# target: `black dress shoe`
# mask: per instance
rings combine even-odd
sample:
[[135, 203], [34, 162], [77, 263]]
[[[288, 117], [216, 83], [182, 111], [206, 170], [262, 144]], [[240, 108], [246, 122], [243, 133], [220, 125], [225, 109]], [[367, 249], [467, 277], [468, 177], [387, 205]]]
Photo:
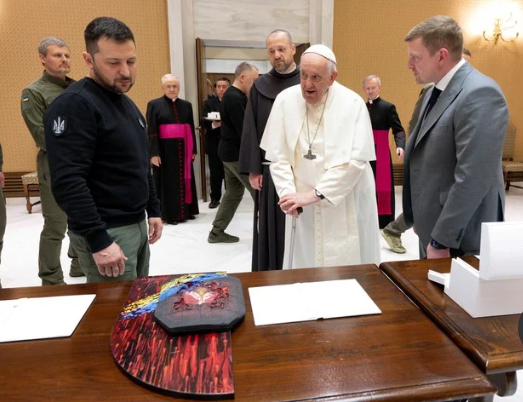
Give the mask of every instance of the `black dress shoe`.
[[196, 216], [194, 215], [189, 215], [188, 219], [191, 220], [195, 220], [196, 218]]
[[166, 224], [177, 225], [178, 223], [178, 221], [174, 220], [163, 220], [163, 223]]
[[209, 208], [212, 209], [217, 208], [219, 206], [220, 202], [220, 201], [215, 200], [211, 200], [211, 202], [209, 204]]

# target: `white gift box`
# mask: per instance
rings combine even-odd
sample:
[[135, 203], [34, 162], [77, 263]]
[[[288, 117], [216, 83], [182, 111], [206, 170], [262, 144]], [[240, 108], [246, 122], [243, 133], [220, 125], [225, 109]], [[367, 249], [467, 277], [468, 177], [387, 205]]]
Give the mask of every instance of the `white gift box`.
[[493, 223], [483, 223], [482, 226], [481, 238], [480, 275], [482, 279], [500, 279], [519, 278], [523, 277], [523, 222], [497, 222]]
[[523, 310], [523, 222], [499, 222], [497, 223], [482, 223], [482, 230], [480, 264], [479, 271], [474, 268], [459, 258], [452, 260], [451, 270], [449, 282], [445, 284], [445, 293], [474, 318], [483, 317], [516, 314], [521, 314]]

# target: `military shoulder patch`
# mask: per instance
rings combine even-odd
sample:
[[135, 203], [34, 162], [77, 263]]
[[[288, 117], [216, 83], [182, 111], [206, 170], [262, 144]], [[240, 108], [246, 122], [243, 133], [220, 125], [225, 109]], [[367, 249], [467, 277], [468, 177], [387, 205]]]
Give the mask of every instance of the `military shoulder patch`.
[[27, 94], [23, 94], [21, 99], [22, 109], [25, 110], [31, 109], [33, 106], [32, 102], [31, 102], [29, 97]]
[[57, 137], [63, 134], [67, 128], [67, 121], [66, 119], [59, 116], [56, 120], [55, 118], [53, 121], [52, 133]]

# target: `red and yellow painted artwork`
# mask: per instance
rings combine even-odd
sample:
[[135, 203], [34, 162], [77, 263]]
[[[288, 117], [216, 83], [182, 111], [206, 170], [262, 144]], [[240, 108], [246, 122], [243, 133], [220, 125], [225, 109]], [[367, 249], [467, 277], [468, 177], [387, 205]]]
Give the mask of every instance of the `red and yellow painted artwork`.
[[194, 398], [231, 398], [234, 394], [234, 387], [232, 365], [231, 331], [172, 335], [165, 331], [154, 318], [155, 309], [159, 299], [162, 300], [162, 291], [173, 288], [173, 282], [182, 283], [188, 277], [159, 276], [140, 278], [135, 280], [129, 293], [124, 309], [113, 328], [111, 336], [111, 348], [114, 359], [121, 369], [139, 383], [153, 388], [159, 392]]

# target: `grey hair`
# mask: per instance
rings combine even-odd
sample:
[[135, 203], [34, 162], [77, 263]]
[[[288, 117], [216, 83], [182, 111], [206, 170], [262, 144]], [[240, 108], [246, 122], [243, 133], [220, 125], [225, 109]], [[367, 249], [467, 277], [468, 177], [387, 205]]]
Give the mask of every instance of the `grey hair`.
[[175, 75], [169, 74], [165, 74], [161, 79], [161, 85], [163, 86], [166, 81], [172, 81], [174, 80], [180, 83], [180, 80]]
[[381, 87], [381, 80], [379, 76], [375, 75], [369, 75], [363, 79], [363, 86], [365, 86], [365, 83], [368, 81], [375, 79], [379, 87], [380, 85]]
[[448, 16], [440, 16], [432, 17], [420, 23], [411, 30], [404, 39], [407, 43], [420, 37], [423, 45], [428, 50], [430, 55], [434, 55], [436, 51], [442, 48], [446, 48], [454, 61], [458, 61], [462, 58], [463, 44], [463, 35], [461, 29], [455, 20]]
[[43, 56], [47, 56], [48, 48], [49, 46], [66, 47], [69, 49], [69, 47], [66, 42], [61, 39], [57, 37], [46, 37], [40, 41], [38, 48], [38, 52]]
[[329, 73], [332, 74], [337, 71], [337, 65], [332, 60], [328, 59], [327, 58]]

